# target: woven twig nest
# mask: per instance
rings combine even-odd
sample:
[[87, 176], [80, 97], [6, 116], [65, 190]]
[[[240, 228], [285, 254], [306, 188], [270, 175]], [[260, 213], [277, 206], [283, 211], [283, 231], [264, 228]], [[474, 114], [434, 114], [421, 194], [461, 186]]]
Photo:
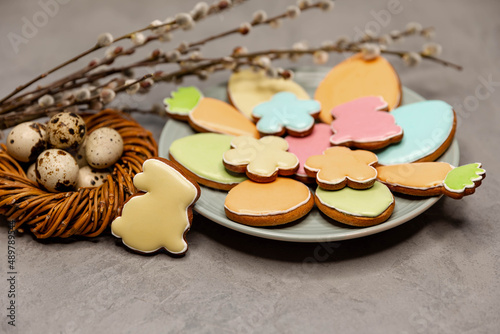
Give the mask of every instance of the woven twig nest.
[[157, 145], [151, 133], [143, 128], [135, 121], [123, 113], [107, 109], [96, 114], [88, 115], [83, 115], [89, 133], [96, 129], [103, 127], [110, 127], [119, 132], [123, 139], [124, 151], [118, 162], [113, 167], [113, 171], [102, 186], [91, 188], [81, 188], [75, 191], [60, 193], [51, 193], [39, 188], [37, 184], [29, 180], [19, 163], [7, 154], [5, 144], [0, 146], [0, 213], [6, 216], [8, 220], [14, 223], [15, 229], [23, 229], [28, 227], [37, 238], [59, 237], [64, 238], [75, 236], [95, 237], [105, 231], [111, 222], [120, 212], [123, 204], [136, 190], [133, 184], [133, 177], [142, 170], [142, 165], [145, 160], [157, 155]]

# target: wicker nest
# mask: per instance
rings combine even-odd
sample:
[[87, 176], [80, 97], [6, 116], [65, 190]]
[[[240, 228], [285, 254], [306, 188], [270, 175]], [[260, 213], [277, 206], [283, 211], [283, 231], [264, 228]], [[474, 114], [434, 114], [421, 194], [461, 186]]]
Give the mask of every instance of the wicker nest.
[[73, 192], [57, 193], [50, 193], [42, 189], [35, 183], [29, 180], [19, 163], [7, 154], [5, 145], [0, 145], [0, 214], [5, 215], [10, 222], [14, 223], [15, 229], [23, 229], [28, 227], [37, 238], [46, 238], [55, 237], [66, 238], [72, 236], [96, 237], [106, 230], [110, 223], [120, 212], [123, 204], [136, 190], [133, 184], [133, 177], [142, 170], [142, 165], [145, 160], [157, 155], [157, 145], [151, 133], [143, 128], [135, 121], [123, 113], [108, 109], [95, 114], [82, 116], [85, 120], [89, 133], [101, 127], [109, 127], [118, 131], [123, 138], [124, 150], [122, 157], [113, 167], [113, 171], [107, 178], [107, 182], [98, 187], [90, 188], [81, 188]]

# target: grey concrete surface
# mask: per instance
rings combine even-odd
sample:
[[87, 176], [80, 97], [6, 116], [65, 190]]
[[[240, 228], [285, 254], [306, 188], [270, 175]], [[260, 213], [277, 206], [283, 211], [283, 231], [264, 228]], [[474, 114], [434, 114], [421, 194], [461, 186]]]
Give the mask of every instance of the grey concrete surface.
[[[94, 240], [67, 242], [39, 242], [27, 234], [16, 237], [16, 328], [7, 324], [8, 301], [7, 228], [4, 222], [0, 228], [0, 332], [11, 333], [254, 333], [325, 333], [498, 333], [500, 329], [500, 266], [499, 184], [500, 66], [500, 2], [496, 0], [399, 1], [400, 13], [387, 16], [379, 16], [395, 0], [338, 0], [335, 11], [329, 14], [307, 13], [275, 30], [260, 27], [246, 37], [231, 37], [206, 46], [206, 55], [228, 53], [238, 43], [257, 50], [273, 47], [286, 47], [298, 40], [307, 40], [312, 45], [343, 35], [351, 35], [368, 24], [386, 31], [402, 28], [410, 20], [437, 27], [437, 40], [444, 45], [443, 57], [464, 65], [462, 73], [426, 61], [418, 68], [406, 69], [398, 59], [390, 58], [401, 75], [402, 83], [427, 98], [441, 99], [455, 105], [459, 118], [457, 138], [461, 147], [461, 163], [481, 161], [489, 175], [475, 195], [462, 200], [442, 199], [424, 214], [394, 229], [362, 239], [326, 244], [298, 244], [259, 239], [229, 230], [199, 216], [195, 217], [188, 239], [190, 250], [184, 258], [173, 258], [163, 254], [145, 257], [130, 253], [111, 236], [103, 236]], [[0, 95], [91, 45], [99, 33], [109, 31], [116, 35], [191, 8], [195, 1], [152, 0], [60, 1], [56, 12], [15, 50], [7, 37], [10, 32], [21, 34], [23, 25], [44, 10], [41, 4], [51, 1], [1, 0], [0, 5]], [[254, 10], [264, 8], [272, 14], [294, 1], [253, 1], [230, 12], [207, 20], [192, 31], [177, 34], [174, 43], [201, 38], [248, 20]], [[163, 84], [142, 100], [124, 101], [144, 107], [159, 102], [173, 87]], [[158, 136], [164, 121], [149, 117], [140, 117], [140, 121]], [[198, 85], [203, 88], [227, 80], [226, 72]], [[419, 41], [408, 40], [400, 49], [418, 47]], [[330, 66], [342, 59], [338, 54], [329, 61]], [[310, 64], [305, 58], [300, 64]]]

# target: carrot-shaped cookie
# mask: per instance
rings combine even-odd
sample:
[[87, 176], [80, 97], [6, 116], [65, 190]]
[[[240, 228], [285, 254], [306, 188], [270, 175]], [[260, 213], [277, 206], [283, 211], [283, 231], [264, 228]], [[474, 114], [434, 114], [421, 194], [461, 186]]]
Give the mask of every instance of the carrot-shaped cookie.
[[374, 183], [377, 176], [377, 172], [373, 165], [377, 163], [377, 156], [372, 152], [361, 150], [351, 150], [346, 147], [339, 146], [332, 147], [324, 151], [322, 155], [317, 155], [309, 157], [306, 161], [304, 167], [307, 174], [311, 177], [315, 177], [319, 186], [326, 190], [338, 190], [347, 186], [354, 189], [366, 189], [371, 187]]
[[172, 92], [172, 97], [164, 100], [167, 114], [174, 119], [188, 121], [192, 128], [199, 132], [209, 132], [225, 134], [237, 136], [242, 135], [247, 135], [255, 138], [259, 138], [259, 134], [254, 123], [253, 123], [232, 106], [225, 102], [212, 98], [204, 97], [200, 91], [194, 87], [181, 87], [176, 91]]
[[377, 179], [385, 184], [394, 192], [417, 196], [434, 196], [443, 194], [455, 199], [460, 199], [464, 196], [473, 194], [485, 176], [485, 170], [481, 168], [481, 163], [474, 163], [458, 167], [454, 167], [448, 163], [442, 162], [423, 162], [421, 163], [412, 163], [384, 166], [379, 166], [376, 168], [378, 173]]

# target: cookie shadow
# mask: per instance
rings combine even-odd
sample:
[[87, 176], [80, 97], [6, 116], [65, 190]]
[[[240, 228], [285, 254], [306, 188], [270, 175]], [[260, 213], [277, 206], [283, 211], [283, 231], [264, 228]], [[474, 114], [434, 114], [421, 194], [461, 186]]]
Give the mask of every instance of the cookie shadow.
[[[196, 216], [192, 229], [194, 233], [199, 233], [212, 240], [232, 250], [267, 259], [288, 262], [301, 263], [319, 253], [324, 254], [323, 248], [331, 254], [327, 258], [322, 257], [320, 263], [331, 263], [372, 256], [398, 246], [422, 232], [431, 228], [438, 232], [441, 237], [445, 238], [447, 231], [462, 228], [466, 222], [459, 218], [453, 216], [453, 205], [446, 205], [446, 201], [440, 200], [427, 211], [413, 219], [401, 225], [379, 233], [355, 239], [332, 242], [310, 243], [304, 243], [281, 241], [261, 238], [245, 234], [222, 226], [200, 215]], [[361, 229], [356, 227], [350, 227], [327, 218], [330, 223], [344, 228]]]

